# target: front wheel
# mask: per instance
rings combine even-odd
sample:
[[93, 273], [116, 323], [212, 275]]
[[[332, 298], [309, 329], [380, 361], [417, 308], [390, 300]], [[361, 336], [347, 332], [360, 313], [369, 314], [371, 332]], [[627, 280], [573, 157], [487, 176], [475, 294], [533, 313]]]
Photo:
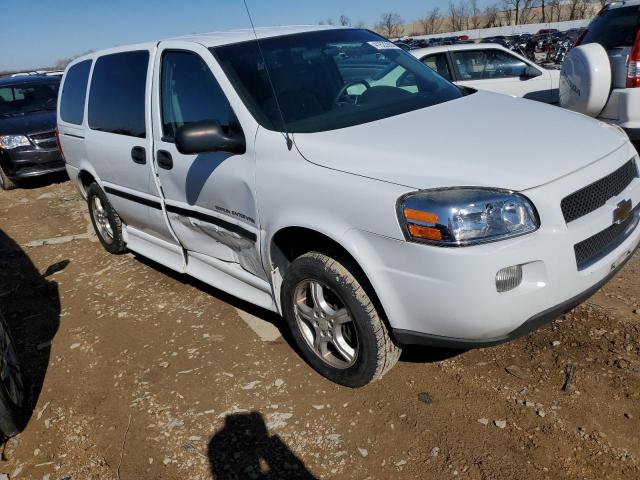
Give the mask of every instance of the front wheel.
[[5, 190], [11, 190], [16, 188], [16, 184], [7, 176], [2, 167], [1, 165], [0, 168], [0, 189]]
[[349, 268], [339, 261], [318, 252], [312, 252], [301, 256], [292, 262], [285, 276], [281, 290], [281, 300], [284, 314], [296, 342], [305, 360], [317, 371], [332, 381], [352, 388], [361, 387], [380, 378], [396, 364], [401, 352], [400, 347], [395, 344], [369, 295], [353, 273], [356, 268]]

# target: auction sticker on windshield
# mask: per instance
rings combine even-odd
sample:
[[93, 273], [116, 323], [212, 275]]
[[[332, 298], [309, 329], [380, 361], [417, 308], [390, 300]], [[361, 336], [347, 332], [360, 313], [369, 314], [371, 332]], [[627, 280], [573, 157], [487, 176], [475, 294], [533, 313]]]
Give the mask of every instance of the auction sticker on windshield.
[[383, 41], [369, 41], [371, 42], [366, 42], [373, 47], [378, 50], [391, 49], [399, 49], [401, 48], [391, 42]]

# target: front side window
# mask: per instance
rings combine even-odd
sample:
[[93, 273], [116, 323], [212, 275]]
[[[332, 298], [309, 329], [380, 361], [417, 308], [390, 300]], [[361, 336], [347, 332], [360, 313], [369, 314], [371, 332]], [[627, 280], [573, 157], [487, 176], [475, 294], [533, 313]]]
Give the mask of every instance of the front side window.
[[71, 67], [67, 73], [65, 79], [61, 97], [60, 112], [61, 119], [66, 122], [79, 125], [83, 123], [86, 92], [91, 65], [91, 60], [85, 60]]
[[461, 51], [452, 52], [455, 64], [458, 71], [460, 80], [480, 80], [519, 77], [523, 75], [527, 69], [527, 64], [521, 60], [505, 52], [498, 50], [483, 50]]
[[90, 129], [141, 138], [146, 137], [145, 118], [145, 102], [146, 82], [149, 59], [149, 51], [132, 51], [102, 56], [97, 59], [93, 71], [89, 96], [88, 115]]
[[423, 63], [430, 68], [435, 71], [443, 77], [452, 82], [452, 77], [446, 55], [445, 53], [437, 53], [439, 54], [430, 55], [422, 59]]
[[206, 120], [217, 120], [224, 127], [229, 127], [231, 109], [225, 95], [209, 68], [200, 56], [194, 53], [183, 51], [166, 51], [162, 57], [161, 99], [163, 130], [163, 136], [167, 139], [175, 138], [176, 131], [185, 124]]
[[0, 116], [17, 116], [42, 111], [55, 111], [57, 107], [57, 103], [59, 84], [59, 80], [52, 80], [48, 82], [21, 83], [14, 85], [8, 85], [0, 86]]
[[331, 130], [361, 124], [428, 107], [462, 97], [460, 90], [425, 66], [416, 58], [374, 33], [356, 29], [337, 29], [282, 36], [260, 40], [260, 49], [253, 41], [212, 48], [222, 67], [242, 99], [259, 123], [272, 130], [287, 130], [294, 133], [304, 133]]

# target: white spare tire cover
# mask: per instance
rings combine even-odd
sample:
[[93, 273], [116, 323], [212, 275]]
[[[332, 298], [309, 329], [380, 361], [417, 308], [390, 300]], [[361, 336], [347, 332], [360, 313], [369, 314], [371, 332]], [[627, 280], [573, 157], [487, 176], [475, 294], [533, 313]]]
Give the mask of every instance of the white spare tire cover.
[[577, 47], [571, 50], [564, 61], [561, 71], [559, 97], [560, 106], [589, 116], [596, 117], [602, 112], [608, 100], [611, 91], [612, 77], [610, 62], [607, 52], [600, 44], [592, 43]]

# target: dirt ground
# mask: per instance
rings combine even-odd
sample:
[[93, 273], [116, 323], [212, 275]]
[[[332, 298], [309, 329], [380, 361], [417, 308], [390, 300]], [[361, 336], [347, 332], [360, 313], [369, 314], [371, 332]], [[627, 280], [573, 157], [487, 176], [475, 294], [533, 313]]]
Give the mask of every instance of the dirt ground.
[[[351, 390], [330, 383], [311, 370], [294, 350], [278, 317], [134, 255], [110, 256], [88, 231], [85, 203], [69, 183], [57, 182], [0, 193], [0, 307], [13, 331], [30, 385], [32, 413], [23, 433], [6, 444], [0, 467], [11, 478], [56, 479], [291, 479], [391, 479], [395, 478], [552, 479], [640, 479], [640, 259], [632, 259], [618, 276], [586, 303], [545, 328], [515, 342], [494, 348], [463, 352], [421, 349], [405, 350], [399, 364], [383, 380], [364, 389]], [[563, 391], [568, 364], [577, 368], [571, 387]]]

